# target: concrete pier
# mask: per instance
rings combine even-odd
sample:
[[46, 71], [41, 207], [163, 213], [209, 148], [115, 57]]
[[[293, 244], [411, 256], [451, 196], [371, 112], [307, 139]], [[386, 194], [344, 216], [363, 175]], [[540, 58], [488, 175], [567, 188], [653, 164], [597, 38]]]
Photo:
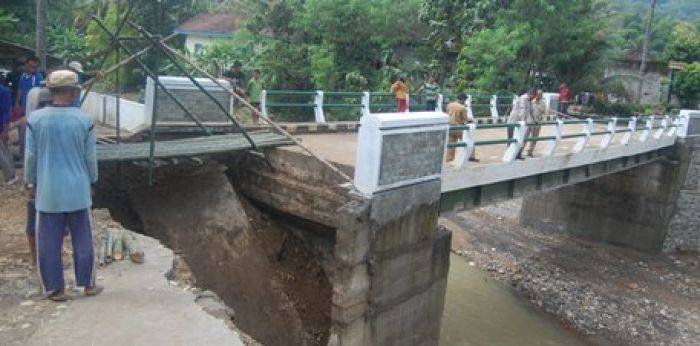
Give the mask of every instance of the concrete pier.
[[556, 230], [606, 243], [629, 247], [651, 253], [682, 251], [700, 251], [700, 215], [697, 210], [700, 205], [700, 132], [700, 115], [691, 116], [687, 134], [677, 140], [673, 147], [664, 150], [665, 159], [625, 171], [549, 192], [525, 197], [521, 214], [521, 222], [525, 225]]

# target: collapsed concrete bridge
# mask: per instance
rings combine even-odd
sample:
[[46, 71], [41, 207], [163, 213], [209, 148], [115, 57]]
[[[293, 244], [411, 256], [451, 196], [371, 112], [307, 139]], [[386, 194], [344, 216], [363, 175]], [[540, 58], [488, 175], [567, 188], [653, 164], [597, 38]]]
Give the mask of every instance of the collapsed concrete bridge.
[[[353, 183], [273, 133], [251, 133], [263, 155], [254, 151], [237, 133], [192, 140], [174, 137], [156, 146], [155, 184], [151, 187], [145, 161], [150, 159], [146, 144], [104, 143], [100, 145], [100, 182], [97, 188], [96, 205], [109, 208], [115, 217], [130, 228], [158, 237], [185, 257], [200, 284], [219, 293], [236, 311], [240, 327], [265, 344], [386, 345], [437, 344], [449, 266], [450, 232], [438, 228], [439, 213], [467, 209], [501, 200], [562, 187], [545, 197], [534, 193], [525, 208], [531, 220], [549, 219], [555, 226], [567, 225], [586, 219], [610, 220], [628, 213], [617, 223], [639, 228], [637, 217], [657, 218], [649, 234], [668, 236], [678, 224], [693, 228], [697, 238], [697, 216], [684, 201], [697, 199], [697, 153], [700, 116], [688, 111], [682, 117], [657, 119], [640, 127], [626, 123], [627, 132], [618, 130], [617, 120], [606, 120], [604, 134], [588, 121], [584, 124], [550, 123], [541, 140], [549, 144], [541, 155], [519, 162], [513, 156], [525, 143], [524, 124], [517, 124], [515, 140], [493, 143], [506, 132], [496, 124], [463, 128], [465, 141], [458, 144], [456, 164], [443, 165], [448, 127], [444, 114], [428, 112], [404, 114], [368, 114], [362, 121], [359, 135], [347, 134], [318, 142], [325, 157], [356, 178]], [[334, 157], [334, 146], [354, 153], [352, 161]], [[566, 128], [584, 125], [583, 136], [566, 138]], [[465, 160], [473, 149], [483, 161], [473, 164]], [[649, 237], [643, 242], [658, 245], [659, 238]], [[627, 245], [635, 246], [635, 239], [626, 235]], [[687, 246], [698, 246], [688, 237]], [[617, 238], [602, 239], [625, 244]], [[314, 143], [311, 134], [303, 142]]]

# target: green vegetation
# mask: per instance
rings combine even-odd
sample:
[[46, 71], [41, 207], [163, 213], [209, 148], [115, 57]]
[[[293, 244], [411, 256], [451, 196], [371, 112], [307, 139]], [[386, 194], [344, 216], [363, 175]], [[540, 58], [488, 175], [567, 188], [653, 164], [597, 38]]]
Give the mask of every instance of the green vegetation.
[[700, 62], [695, 62], [679, 73], [675, 87], [677, 93], [682, 101], [684, 107], [695, 107], [700, 101]]
[[[242, 22], [232, 39], [215, 43], [194, 58], [211, 72], [220, 73], [238, 59], [246, 71], [262, 68], [265, 86], [272, 89], [376, 90], [385, 91], [397, 76], [406, 76], [410, 87], [415, 91], [429, 75], [435, 75], [449, 91], [518, 92], [531, 85], [539, 85], [551, 90], [562, 81], [568, 81], [574, 90], [607, 91], [622, 89], [614, 82], [602, 83], [605, 67], [615, 60], [640, 57], [649, 2], [645, 0], [402, 0], [286, 0], [268, 1], [246, 0], [164, 0], [167, 8], [163, 18], [163, 31], [168, 34], [180, 23], [202, 11], [231, 12]], [[117, 0], [56, 0], [51, 2], [49, 40], [51, 52], [67, 60], [82, 60], [88, 69], [95, 69], [99, 59], [87, 59], [108, 46], [108, 40], [90, 19], [95, 14], [113, 27], [125, 9], [116, 9]], [[673, 59], [690, 64], [700, 61], [700, 2], [696, 0], [659, 0], [650, 45], [650, 60], [661, 65]], [[0, 34], [3, 38], [29, 45], [33, 45], [34, 0], [6, 0], [0, 12]], [[136, 1], [132, 18], [153, 32], [157, 30], [159, 16], [152, 1]], [[693, 70], [688, 69], [674, 86], [686, 103], [692, 101]], [[143, 76], [134, 65], [122, 68], [122, 79], [131, 87], [141, 85]], [[158, 65], [162, 72], [170, 72], [173, 67], [163, 61], [159, 65], [151, 54], [144, 59], [151, 66]], [[117, 61], [112, 54], [107, 60], [107, 66]], [[181, 38], [173, 44], [182, 47], [185, 40]]]

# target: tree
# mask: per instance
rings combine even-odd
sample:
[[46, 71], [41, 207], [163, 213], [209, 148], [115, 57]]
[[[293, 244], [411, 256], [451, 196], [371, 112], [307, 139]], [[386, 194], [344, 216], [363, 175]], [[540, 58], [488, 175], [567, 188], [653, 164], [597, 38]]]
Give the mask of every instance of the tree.
[[536, 83], [535, 79], [545, 77], [566, 81], [574, 87], [591, 87], [602, 74], [602, 58], [607, 47], [605, 32], [608, 22], [602, 14], [604, 8], [600, 2], [593, 0], [545, 0], [539, 1], [513, 0], [507, 8], [501, 9], [490, 27], [482, 29], [464, 39], [464, 46], [458, 58], [458, 84], [461, 89], [474, 89], [488, 91], [503, 91], [518, 92]]
[[680, 22], [675, 26], [671, 35], [670, 42], [665, 53], [667, 59], [670, 60], [680, 61], [690, 63], [697, 61], [700, 61], [700, 28], [689, 23], [685, 22]]
[[6, 39], [16, 39], [18, 35], [17, 36], [16, 27], [18, 21], [19, 21], [17, 17], [12, 13], [8, 12], [1, 8], [0, 9], [0, 36]]
[[638, 88], [636, 96], [637, 98], [637, 102], [641, 101], [644, 82], [644, 75], [646, 71], [646, 67], [648, 58], [649, 46], [652, 34], [652, 30], [654, 19], [654, 15], [656, 7], [657, 0], [650, 0], [649, 10], [645, 32], [641, 57], [640, 69], [639, 70]]
[[[91, 20], [86, 29], [86, 44], [91, 52], [100, 52], [111, 46], [111, 40], [109, 35], [95, 22]], [[107, 28], [112, 34], [116, 32], [118, 25], [122, 20], [127, 8], [126, 2], [122, 2], [118, 7], [116, 0], [106, 8], [106, 13], [98, 16]], [[127, 85], [137, 85], [142, 82], [144, 76], [135, 69], [136, 64], [132, 63], [119, 69], [120, 77], [120, 84], [123, 83]], [[110, 66], [118, 63], [118, 55], [114, 49], [108, 55], [105, 61], [105, 66]], [[137, 36], [138, 32], [126, 24], [122, 29], [120, 35], [125, 36]], [[116, 85], [116, 77], [114, 73], [105, 77], [104, 80], [112, 90]], [[86, 67], [90, 70], [95, 70], [100, 68], [95, 61], [89, 61]]]
[[689, 65], [686, 68], [679, 72], [674, 87], [674, 89], [681, 100], [682, 106], [690, 108], [696, 108], [700, 102], [700, 62], [696, 62]]
[[47, 47], [48, 19], [48, 13], [47, 0], [36, 0], [36, 10], [37, 14], [36, 25], [36, 53], [40, 60], [40, 69], [45, 72], [46, 68]]
[[429, 25], [430, 31], [426, 39], [433, 51], [430, 64], [432, 69], [440, 75], [445, 76], [451, 74], [454, 70], [454, 65], [463, 47], [465, 39], [480, 32], [482, 29], [490, 27], [494, 22], [499, 9], [507, 6], [507, 1], [487, 0], [425, 0], [421, 2], [420, 18]]
[[84, 62], [90, 51], [84, 36], [75, 28], [58, 26], [50, 26], [48, 34], [50, 51], [54, 55], [66, 61], [72, 61], [74, 60]]

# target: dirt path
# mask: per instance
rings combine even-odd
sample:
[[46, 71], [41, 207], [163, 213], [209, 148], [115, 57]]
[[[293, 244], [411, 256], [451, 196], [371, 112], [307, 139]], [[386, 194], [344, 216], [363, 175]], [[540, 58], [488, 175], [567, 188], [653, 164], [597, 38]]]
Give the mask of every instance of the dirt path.
[[[36, 272], [30, 262], [24, 229], [26, 213], [23, 193], [20, 187], [0, 186], [0, 199], [3, 203], [0, 214], [0, 345], [63, 345], [92, 344], [98, 339], [111, 344], [160, 344], [177, 345], [200, 344], [233, 345], [256, 344], [253, 340], [239, 332], [232, 323], [235, 313], [224, 305], [214, 293], [197, 289], [186, 266], [177, 264], [173, 252], [151, 238], [137, 235], [139, 248], [145, 252], [146, 262], [139, 266], [128, 261], [116, 262], [97, 270], [97, 283], [106, 287], [100, 296], [85, 299], [74, 288], [69, 241], [65, 241], [64, 254], [65, 276], [69, 291], [76, 299], [63, 303], [55, 303], [42, 298]], [[95, 233], [120, 226], [111, 219], [107, 211], [93, 211]]]
[[659, 344], [690, 345], [700, 340], [700, 258], [696, 255], [674, 256], [652, 256], [616, 247], [597, 244], [555, 233], [541, 231], [520, 226], [514, 217], [519, 206], [511, 201], [509, 204], [443, 217], [440, 223], [453, 231], [453, 251], [472, 260], [476, 266], [487, 271], [493, 276], [514, 286], [535, 304], [555, 315], [574, 328], [603, 341], [626, 344]]

